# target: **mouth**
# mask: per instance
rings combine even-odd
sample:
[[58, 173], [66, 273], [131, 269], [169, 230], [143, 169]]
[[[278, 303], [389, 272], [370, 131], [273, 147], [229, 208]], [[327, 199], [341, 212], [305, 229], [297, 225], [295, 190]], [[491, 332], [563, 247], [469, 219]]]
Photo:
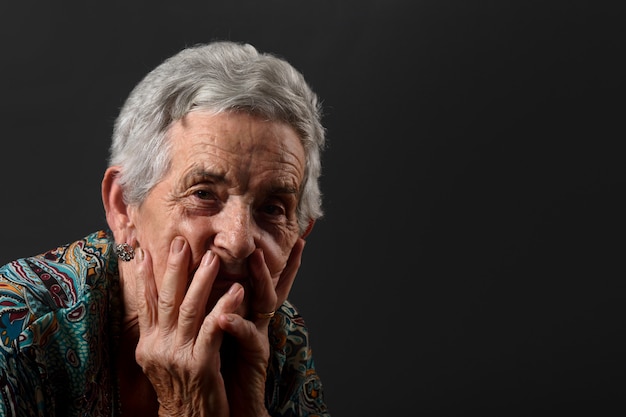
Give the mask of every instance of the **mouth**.
[[[207, 305], [206, 314], [209, 314], [211, 310], [222, 296], [228, 292], [235, 283], [239, 283], [243, 287], [245, 292], [244, 299], [248, 299], [248, 291], [250, 286], [249, 281], [249, 275], [234, 274], [230, 274], [220, 271], [215, 279], [211, 290], [211, 294]], [[246, 315], [247, 309], [247, 301], [244, 301], [234, 312], [243, 317]]]
[[214, 282], [213, 287], [215, 289], [227, 291], [234, 283], [239, 283], [243, 286], [249, 279], [247, 275], [229, 273], [225, 271], [220, 270]]
[[[223, 270], [220, 268], [211, 288], [209, 297], [205, 309], [205, 314], [209, 314], [221, 297], [228, 292], [235, 283], [238, 283], [244, 287], [246, 294], [244, 298], [248, 297], [247, 293], [250, 286], [250, 278], [248, 274], [240, 272], [236, 273]], [[236, 313], [243, 317], [245, 316], [247, 311], [246, 302], [237, 308]], [[192, 281], [196, 271], [195, 269], [190, 274], [188, 279], [187, 290]]]
[[[249, 280], [249, 275], [245, 265], [227, 265], [222, 263], [212, 286], [212, 288], [221, 292], [226, 292], [235, 283], [239, 283], [244, 286]], [[195, 267], [191, 269], [188, 280], [188, 285], [191, 283], [199, 265], [195, 265]]]
[[[249, 280], [247, 276], [226, 274], [220, 272], [215, 279], [212, 286], [213, 290], [217, 290], [224, 293], [235, 283], [239, 283], [243, 286]], [[188, 280], [188, 287], [193, 279], [193, 274], [191, 274]]]

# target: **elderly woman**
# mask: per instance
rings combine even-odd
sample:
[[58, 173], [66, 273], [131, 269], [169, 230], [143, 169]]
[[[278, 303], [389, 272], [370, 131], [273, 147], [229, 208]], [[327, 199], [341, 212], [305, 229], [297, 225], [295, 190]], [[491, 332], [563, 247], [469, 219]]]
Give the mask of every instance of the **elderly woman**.
[[102, 182], [102, 197], [109, 228], [35, 257], [19, 259], [0, 268], [0, 414], [4, 416], [328, 416], [319, 379], [316, 374], [304, 322], [287, 298], [300, 264], [305, 238], [322, 212], [319, 186], [320, 156], [325, 141], [318, 100], [299, 72], [281, 58], [257, 52], [252, 46], [227, 41], [187, 48], [155, 68], [133, 89], [115, 124], [109, 165]]

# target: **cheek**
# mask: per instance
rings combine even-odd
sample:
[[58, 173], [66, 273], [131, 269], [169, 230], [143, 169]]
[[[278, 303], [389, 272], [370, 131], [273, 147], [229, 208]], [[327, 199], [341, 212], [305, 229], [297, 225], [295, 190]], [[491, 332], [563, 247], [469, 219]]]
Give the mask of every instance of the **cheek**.
[[274, 287], [276, 286], [281, 275], [287, 264], [293, 245], [278, 245], [271, 248], [263, 248], [266, 262], [269, 269]]

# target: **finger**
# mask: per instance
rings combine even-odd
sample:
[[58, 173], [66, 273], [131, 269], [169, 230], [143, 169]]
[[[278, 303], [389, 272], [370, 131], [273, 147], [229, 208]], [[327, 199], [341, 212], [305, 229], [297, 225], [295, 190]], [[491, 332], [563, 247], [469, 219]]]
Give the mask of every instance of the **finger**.
[[234, 283], [226, 294], [221, 297], [208, 315], [204, 319], [198, 333], [194, 350], [198, 356], [205, 355], [210, 352], [219, 350], [223, 336], [222, 331], [219, 325], [220, 317], [234, 313], [244, 300], [244, 290], [242, 285], [238, 283]]
[[[230, 340], [236, 341], [236, 360], [240, 363], [245, 363], [245, 372], [248, 374], [244, 377], [246, 385], [249, 389], [253, 389], [254, 381], [257, 380], [260, 387], [264, 385], [270, 350], [267, 329], [267, 325], [261, 326], [243, 318], [237, 314], [222, 314], [219, 318], [219, 323], [221, 330], [234, 338]], [[255, 374], [264, 378], [261, 381], [253, 377]]]
[[276, 286], [277, 304], [276, 309], [287, 299], [290, 292], [301, 263], [302, 256], [306, 242], [303, 238], [299, 238], [296, 242], [291, 252], [285, 268], [281, 274], [281, 276]]
[[135, 296], [139, 328], [141, 333], [147, 333], [156, 325], [158, 318], [157, 310], [158, 302], [158, 294], [152, 268], [152, 264], [150, 254], [141, 248], [137, 248], [135, 257], [136, 271], [135, 276], [136, 298]]
[[221, 329], [235, 338], [238, 342], [241, 349], [253, 351], [260, 350], [260, 346], [255, 346], [259, 343], [258, 332], [258, 326], [254, 323], [241, 317], [240, 315], [234, 313], [230, 314], [222, 314], [219, 318], [218, 322]]
[[194, 341], [198, 334], [199, 329], [206, 315], [206, 306], [216, 276], [219, 269], [219, 259], [212, 251], [207, 251], [204, 255], [180, 306], [179, 311], [177, 338], [179, 344], [186, 344]]
[[271, 314], [275, 311], [277, 299], [270, 272], [265, 261], [262, 249], [258, 249], [250, 256], [251, 281], [252, 292], [250, 306], [251, 310], [250, 319], [256, 323], [262, 324], [266, 325], [271, 317]]
[[177, 324], [179, 307], [183, 299], [188, 279], [189, 251], [188, 245], [185, 239], [181, 237], [175, 237], [171, 244], [166, 268], [159, 292], [158, 301], [158, 319], [159, 327], [166, 333], [171, 332], [175, 329]]

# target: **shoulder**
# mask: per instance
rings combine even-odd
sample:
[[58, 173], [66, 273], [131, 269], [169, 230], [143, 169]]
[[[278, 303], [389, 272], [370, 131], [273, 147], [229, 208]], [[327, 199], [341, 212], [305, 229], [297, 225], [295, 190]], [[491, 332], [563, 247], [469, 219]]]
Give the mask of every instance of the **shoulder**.
[[268, 368], [268, 381], [266, 387], [266, 394], [273, 411], [272, 415], [289, 416], [293, 415], [304, 416], [329, 416], [323, 393], [322, 383], [316, 370], [309, 341], [309, 332], [303, 318], [294, 305], [287, 300], [276, 312], [270, 323], [270, 330], [269, 335], [273, 353]]
[[269, 341], [275, 356], [281, 365], [280, 367], [287, 366], [292, 366], [297, 368], [306, 369], [313, 367], [312, 351], [309, 339], [309, 330], [303, 318], [294, 305], [290, 301], [285, 301], [276, 312], [269, 325]]
[[304, 345], [308, 345], [308, 329], [303, 318], [295, 306], [290, 301], [285, 301], [279, 308], [270, 323], [270, 337], [275, 339], [269, 341], [276, 347], [281, 347], [285, 343]]
[[[58, 290], [70, 287], [77, 287], [86, 283], [90, 284], [107, 270], [111, 268], [115, 258], [111, 256], [112, 246], [110, 239], [105, 231], [100, 231], [91, 234], [77, 241], [63, 245], [41, 254], [35, 256], [17, 259], [0, 267], [0, 285], [12, 287], [19, 286], [37, 292], [43, 290], [48, 293], [52, 292], [61, 297], [56, 303], [63, 303], [71, 294], [59, 294]], [[55, 287], [57, 283], [61, 288]]]
[[101, 231], [90, 234], [84, 238], [35, 256], [18, 259], [0, 267], [0, 328], [3, 339], [0, 343], [6, 345], [32, 322], [49, 313], [63, 309], [70, 309], [79, 302], [87, 291], [93, 291], [104, 284], [108, 269], [117, 268], [115, 258], [111, 256], [112, 245], [107, 233]]

